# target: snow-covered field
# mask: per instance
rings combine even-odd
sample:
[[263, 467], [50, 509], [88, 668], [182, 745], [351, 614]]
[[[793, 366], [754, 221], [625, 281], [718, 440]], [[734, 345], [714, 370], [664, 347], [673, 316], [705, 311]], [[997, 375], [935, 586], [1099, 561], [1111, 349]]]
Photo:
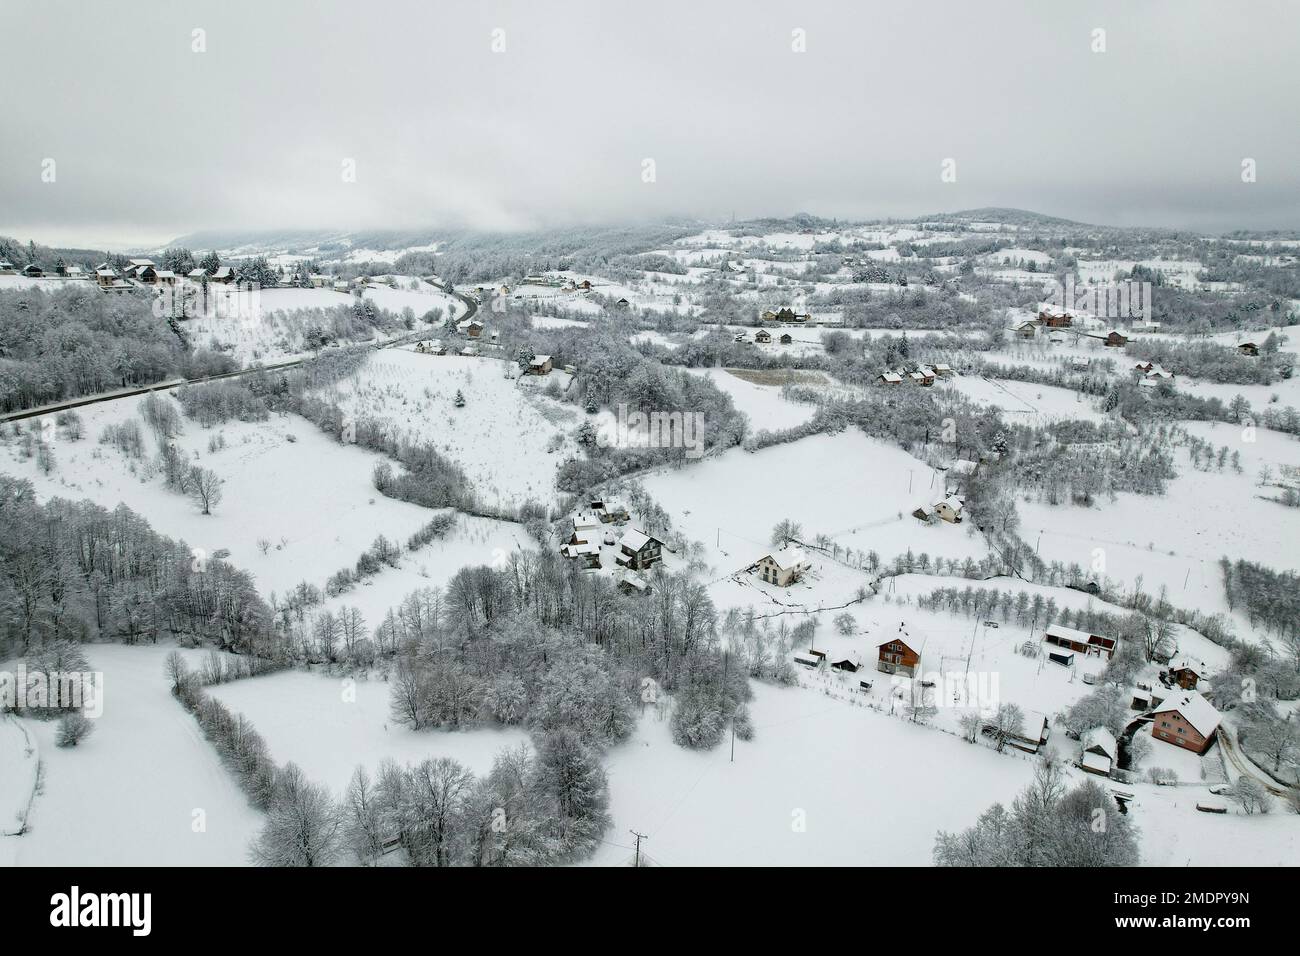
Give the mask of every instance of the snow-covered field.
[[1175, 455], [1180, 475], [1170, 482], [1165, 496], [1141, 496], [1121, 491], [1116, 502], [1102, 502], [1091, 507], [1066, 506], [1054, 507], [1030, 501], [1019, 504], [1023, 536], [1033, 541], [1042, 531], [1041, 557], [1091, 567], [1098, 547], [1103, 550], [1104, 574], [1132, 585], [1140, 575], [1144, 591], [1155, 594], [1164, 585], [1173, 603], [1210, 612], [1226, 611], [1218, 562], [1223, 557], [1256, 561], [1278, 569], [1300, 569], [1300, 512], [1260, 497], [1280, 494], [1276, 488], [1262, 488], [1257, 485], [1259, 470], [1267, 465], [1276, 476], [1282, 467], [1300, 468], [1300, 443], [1284, 435], [1257, 428], [1251, 441], [1244, 440], [1245, 430], [1235, 425], [1186, 422], [1183, 428], [1217, 448], [1225, 445], [1240, 454], [1241, 474], [1230, 466], [1205, 472], [1191, 466], [1185, 453]]
[[747, 415], [754, 430], [778, 431], [797, 426], [811, 420], [815, 412], [815, 406], [792, 402], [782, 398], [780, 386], [754, 384], [729, 371], [721, 369], [692, 370], [709, 379], [731, 397], [737, 409]]
[[[172, 697], [162, 666], [169, 647], [85, 646], [90, 668], [103, 674], [103, 711], [92, 733], [73, 749], [55, 746], [56, 722], [23, 719], [43, 765], [44, 779], [28, 819], [29, 832], [20, 837], [0, 837], [0, 864], [59, 866], [233, 866], [245, 864], [248, 845], [262, 825], [262, 815], [252, 807], [192, 718]], [[207, 652], [181, 651], [194, 664]]]
[[[360, 373], [340, 384], [336, 391], [340, 404], [357, 417], [377, 418], [411, 440], [428, 441], [465, 470], [473, 488], [487, 505], [517, 505], [529, 500], [549, 503], [556, 496], [556, 468], [565, 457], [576, 452], [574, 434], [583, 416], [575, 407], [552, 400], [541, 393], [553, 380], [558, 388], [569, 379], [563, 372], [553, 372], [540, 387], [521, 387], [516, 365], [498, 358], [425, 355], [403, 348], [375, 353]], [[457, 391], [463, 393], [466, 406], [457, 409], [452, 402]]]
[[1095, 398], [1059, 387], [1009, 380], [990, 379], [979, 376], [958, 376], [945, 381], [944, 387], [951, 387], [974, 401], [1001, 410], [1006, 421], [1037, 425], [1064, 419], [1100, 421], [1105, 417], [1097, 408]]
[[386, 681], [332, 677], [293, 670], [211, 687], [210, 694], [235, 712], [244, 714], [267, 742], [272, 758], [279, 764], [296, 762], [312, 781], [327, 785], [341, 796], [357, 766], [365, 766], [372, 776], [382, 760], [390, 759], [400, 764], [414, 764], [423, 760], [446, 756], [457, 760], [477, 774], [486, 774], [498, 752], [528, 741], [527, 735], [519, 730], [482, 728], [464, 731], [429, 730], [413, 731], [390, 717], [390, 686]]
[[[902, 450], [851, 430], [834, 435], [816, 435], [751, 453], [738, 449], [678, 469], [658, 471], [643, 480], [647, 491], [670, 513], [675, 527], [690, 539], [703, 543], [711, 561], [724, 573], [746, 567], [770, 550], [769, 539], [775, 522], [788, 518], [801, 524], [806, 541], [823, 534], [856, 551], [876, 550], [885, 560], [918, 545], [920, 525], [910, 514], [920, 504], [943, 497], [944, 476]], [[980, 557], [986, 552], [982, 541], [971, 537], [964, 526], [931, 527], [935, 553], [961, 558], [973, 552]]]
[[[208, 430], [187, 419], [176, 441], [188, 458], [223, 478], [223, 501], [207, 516], [189, 499], [166, 489], [154, 463], [155, 441], [138, 413], [143, 396], [88, 406], [81, 410], [86, 437], [78, 442], [63, 440], [54, 443], [55, 471], [45, 476], [32, 460], [21, 458], [16, 444], [0, 445], [0, 469], [31, 480], [42, 497], [88, 498], [111, 510], [121, 502], [146, 517], [155, 529], [209, 555], [227, 549], [233, 564], [252, 573], [261, 594], [282, 593], [305, 580], [320, 587], [329, 575], [354, 563], [380, 533], [401, 544], [433, 515], [429, 510], [378, 494], [371, 481], [374, 468], [384, 457], [354, 446], [343, 445], [298, 416], [275, 417], [255, 424], [232, 421]], [[385, 573], [347, 596], [348, 604], [369, 606], [377, 615], [396, 602], [383, 603], [399, 588], [404, 593], [429, 582], [420, 574], [421, 567], [435, 581], [466, 564], [490, 563], [499, 549], [507, 552], [517, 547], [517, 525], [462, 515], [452, 535], [405, 556], [403, 568]], [[107, 426], [135, 419], [145, 432], [146, 460], [134, 460], [97, 440]], [[226, 447], [210, 451], [209, 440], [220, 434]], [[365, 597], [378, 587], [385, 597], [377, 603]]]

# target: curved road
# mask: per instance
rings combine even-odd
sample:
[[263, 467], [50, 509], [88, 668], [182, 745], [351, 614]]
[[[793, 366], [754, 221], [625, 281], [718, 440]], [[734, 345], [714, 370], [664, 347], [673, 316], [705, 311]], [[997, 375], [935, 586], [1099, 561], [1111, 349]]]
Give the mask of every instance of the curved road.
[[[243, 369], [189, 379], [177, 379], [90, 396], [86, 396], [32, 409], [26, 409], [0, 415], [0, 422], [18, 421], [57, 413], [89, 405], [142, 395], [157, 391], [169, 390], [188, 385], [239, 377], [260, 372], [279, 370], [301, 366], [309, 358], [299, 358], [278, 363], [248, 367]], [[454, 291], [443, 289], [466, 305], [466, 312], [456, 321], [463, 321], [474, 316], [478, 310], [478, 302], [471, 297]], [[369, 347], [377, 350], [397, 346], [427, 334], [423, 333], [400, 336]]]

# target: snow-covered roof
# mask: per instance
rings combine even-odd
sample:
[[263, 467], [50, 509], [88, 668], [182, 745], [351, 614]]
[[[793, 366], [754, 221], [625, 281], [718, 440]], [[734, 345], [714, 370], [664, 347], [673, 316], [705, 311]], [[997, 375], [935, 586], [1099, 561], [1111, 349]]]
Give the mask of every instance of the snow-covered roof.
[[600, 550], [599, 542], [579, 539], [576, 543], [563, 545], [561, 549], [565, 556], [572, 557], [583, 555], [588, 555], [599, 554]]
[[1111, 769], [1114, 758], [1108, 755], [1101, 755], [1090, 752], [1084, 752], [1081, 763], [1084, 768], [1089, 769], [1102, 774], [1109, 774]]
[[1197, 691], [1186, 691], [1168, 696], [1152, 713], [1162, 713], [1177, 712], [1203, 737], [1208, 738], [1217, 728], [1221, 719], [1219, 712]]
[[766, 556], [771, 559], [781, 570], [789, 570], [809, 567], [809, 562], [805, 552], [797, 546], [789, 545], [777, 551]]
[[963, 501], [955, 496], [950, 496], [940, 504], [945, 505], [955, 512], [962, 510], [963, 506]]
[[638, 551], [649, 542], [655, 539], [640, 530], [636, 528], [629, 527], [624, 533], [620, 541], [620, 546], [625, 547], [633, 551]]
[[1094, 635], [1086, 632], [1056, 624], [1048, 626], [1045, 632], [1045, 636], [1052, 636], [1064, 638], [1070, 641], [1085, 644], [1091, 643]]
[[949, 471], [956, 474], [972, 474], [978, 467], [977, 462], [971, 460], [961, 459], [956, 459], [949, 467]]
[[539, 367], [551, 361], [551, 355], [535, 355], [533, 359], [531, 360], [530, 365]]
[[575, 530], [581, 530], [600, 527], [602, 523], [598, 516], [584, 512], [579, 512], [574, 515], [573, 522], [573, 526]]
[[1171, 661], [1168, 669], [1172, 672], [1176, 672], [1186, 670], [1193, 672], [1199, 678], [1204, 678], [1208, 676], [1208, 670], [1203, 662], [1187, 656], [1182, 656]]
[[192, 279], [197, 279], [205, 277], [207, 273], [205, 269], [201, 268], [195, 268], [188, 273], [188, 277]]
[[1110, 759], [1114, 760], [1118, 752], [1116, 739], [1109, 729], [1104, 727], [1095, 727], [1083, 733], [1082, 744], [1084, 751], [1088, 751], [1099, 747]]
[[890, 372], [886, 372], [881, 375], [882, 379], [888, 382], [895, 383], [901, 383], [902, 377], [896, 373]]
[[648, 586], [648, 582], [642, 575], [635, 571], [630, 569], [625, 569], [616, 576], [620, 583], [625, 584], [638, 590], [645, 590]]

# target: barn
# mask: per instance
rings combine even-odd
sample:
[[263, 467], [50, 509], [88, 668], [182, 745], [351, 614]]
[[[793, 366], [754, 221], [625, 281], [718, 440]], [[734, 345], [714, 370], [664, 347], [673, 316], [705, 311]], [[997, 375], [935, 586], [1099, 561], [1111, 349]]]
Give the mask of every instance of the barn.
[[1062, 626], [1054, 623], [1046, 629], [1044, 636], [1044, 643], [1070, 650], [1083, 655], [1104, 656], [1109, 659], [1113, 656], [1117, 643], [1116, 639], [1090, 633]]

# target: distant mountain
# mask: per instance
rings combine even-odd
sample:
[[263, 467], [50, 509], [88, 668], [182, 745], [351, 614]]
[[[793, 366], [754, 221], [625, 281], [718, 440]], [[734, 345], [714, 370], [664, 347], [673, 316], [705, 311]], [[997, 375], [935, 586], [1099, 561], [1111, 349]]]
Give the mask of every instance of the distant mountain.
[[916, 218], [923, 221], [936, 220], [946, 220], [994, 222], [1020, 226], [1059, 226], [1083, 228], [1090, 228], [1092, 224], [1047, 215], [1023, 209], [1002, 207], [986, 207], [917, 217]]

